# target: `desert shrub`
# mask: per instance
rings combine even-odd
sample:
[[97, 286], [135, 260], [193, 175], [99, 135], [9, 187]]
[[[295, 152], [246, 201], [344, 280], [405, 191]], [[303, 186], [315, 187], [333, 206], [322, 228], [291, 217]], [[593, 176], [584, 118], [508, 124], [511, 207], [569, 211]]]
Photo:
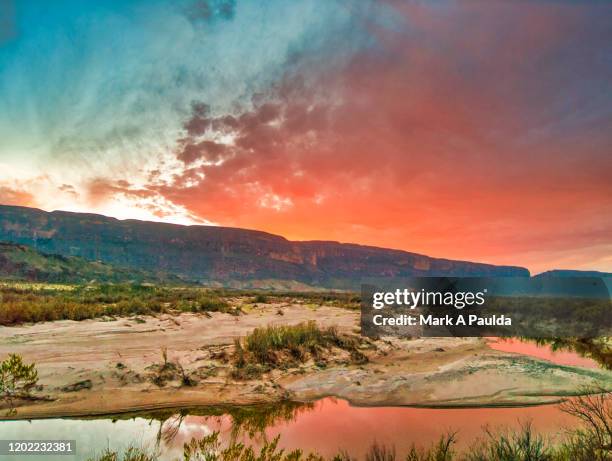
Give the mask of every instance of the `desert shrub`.
[[[178, 360], [170, 360], [168, 356], [168, 351], [166, 346], [162, 346], [160, 350], [162, 362], [152, 364], [146, 367], [148, 374], [147, 379], [151, 382], [159, 387], [164, 387], [168, 382], [177, 381], [183, 386], [192, 387], [197, 385], [197, 380], [193, 373], [189, 373]], [[117, 364], [117, 368], [122, 368]]]
[[255, 296], [253, 300], [253, 303], [258, 304], [265, 304], [269, 302], [269, 298], [265, 295], [260, 293]]
[[182, 386], [192, 387], [197, 385], [197, 380], [186, 371], [182, 365], [178, 362], [177, 363], [178, 371], [180, 375], [180, 381]]
[[9, 413], [14, 413], [14, 399], [28, 397], [32, 388], [35, 386], [38, 380], [38, 375], [35, 364], [26, 365], [23, 361], [22, 357], [16, 354], [10, 354], [7, 359], [0, 363], [0, 397], [9, 405]]
[[567, 457], [562, 459], [571, 459], [579, 461], [586, 460], [602, 461], [612, 459], [612, 391], [604, 388], [589, 389], [582, 389], [585, 394], [568, 400], [561, 404], [561, 410], [577, 418], [583, 423], [582, 427], [572, 432], [569, 437], [562, 445], [559, 450], [559, 455]]
[[323, 330], [318, 327], [315, 322], [312, 321], [290, 326], [268, 326], [264, 328], [257, 328], [249, 335], [244, 340], [244, 349], [253, 357], [256, 362], [263, 364], [275, 364], [278, 358], [276, 352], [287, 351], [294, 357], [298, 359], [303, 358], [306, 351], [316, 353], [318, 347], [325, 347], [336, 341], [337, 333], [335, 329], [331, 328]]
[[233, 311], [227, 301], [213, 294], [204, 293], [194, 297], [186, 296], [182, 296], [175, 301], [175, 308], [184, 312], [231, 312]]
[[260, 378], [266, 372], [270, 371], [270, 367], [265, 366], [258, 364], [248, 363], [242, 366], [236, 366], [231, 370], [230, 375], [233, 379], [238, 380], [251, 380]]
[[117, 452], [107, 449], [100, 455], [94, 458], [89, 458], [88, 461], [157, 461], [159, 457], [154, 454], [150, 453], [143, 449], [134, 447], [129, 447], [124, 451], [123, 456]]
[[234, 312], [224, 298], [215, 292], [200, 288], [177, 288], [136, 285], [101, 285], [97, 286], [78, 286], [68, 290], [51, 289], [19, 288], [11, 286], [0, 286], [0, 325], [8, 326], [17, 324], [68, 319], [73, 320], [82, 320], [105, 316], [146, 315], [169, 311], [205, 312], [209, 311]]
[[235, 368], [231, 375], [237, 379], [251, 379], [272, 368], [280, 368], [296, 365], [312, 358], [321, 363], [323, 351], [335, 347], [349, 351], [352, 363], [366, 363], [368, 359], [362, 352], [357, 349], [360, 343], [359, 339], [346, 335], [340, 334], [335, 327], [321, 328], [313, 320], [295, 325], [275, 326], [254, 329], [251, 333], [241, 340], [236, 340], [233, 357]]
[[238, 296], [252, 297], [254, 303], [268, 303], [272, 301], [284, 303], [296, 302], [317, 305], [326, 305], [354, 309], [359, 309], [359, 296], [353, 293], [339, 292], [312, 292], [308, 293], [239, 291], [213, 288], [156, 286], [141, 284], [102, 284], [100, 285], [83, 285], [60, 288], [50, 285], [0, 285], [0, 325], [6, 326], [29, 323], [67, 319], [74, 320], [81, 320], [105, 316], [143, 315], [169, 311], [196, 312], [223, 312], [239, 314], [239, 309], [232, 309], [226, 298]]
[[406, 461], [452, 461], [454, 458], [454, 452], [452, 448], [456, 441], [456, 432], [452, 432], [440, 437], [437, 444], [426, 450], [422, 449], [417, 449], [417, 447], [413, 445], [406, 457]]
[[365, 461], [396, 461], [395, 447], [389, 447], [380, 444], [375, 441], [370, 447], [365, 457]]
[[226, 312], [229, 307], [228, 303], [224, 300], [216, 296], [203, 296], [198, 299], [197, 303], [198, 307], [198, 311], [210, 311], [212, 312], [216, 311], [221, 312]]
[[208, 436], [198, 440], [194, 439], [189, 443], [184, 445], [184, 452], [183, 456], [185, 460], [228, 461], [324, 461], [323, 457], [313, 454], [304, 457], [303, 451], [298, 449], [285, 453], [285, 449], [278, 449], [279, 436], [270, 441], [265, 440], [259, 451], [242, 443], [232, 442], [225, 448], [223, 448], [220, 441], [218, 432], [214, 432]]
[[352, 457], [346, 450], [342, 450], [337, 454], [331, 458], [331, 461], [357, 461], [357, 458]]
[[525, 423], [518, 432], [510, 433], [494, 433], [487, 431], [487, 438], [483, 440], [479, 444], [475, 445], [471, 453], [468, 453], [467, 459], [470, 461], [550, 461], [552, 454], [545, 441], [541, 436], [534, 434], [530, 423]]

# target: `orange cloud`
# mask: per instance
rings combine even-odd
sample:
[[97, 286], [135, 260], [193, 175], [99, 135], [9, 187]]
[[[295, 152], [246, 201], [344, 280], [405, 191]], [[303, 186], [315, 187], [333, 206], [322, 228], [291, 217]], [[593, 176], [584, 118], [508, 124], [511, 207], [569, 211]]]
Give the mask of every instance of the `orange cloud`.
[[[609, 248], [612, 225], [612, 196], [607, 175], [612, 169], [610, 137], [606, 127], [610, 101], [600, 101], [596, 89], [605, 83], [605, 66], [596, 53], [584, 52], [601, 41], [606, 22], [575, 7], [544, 5], [520, 8], [499, 2], [487, 9], [463, 6], [446, 15], [427, 7], [397, 7], [406, 18], [407, 28], [397, 31], [374, 29], [380, 47], [360, 54], [339, 72], [321, 74], [315, 84], [305, 85], [302, 78], [290, 76], [254, 101], [253, 108], [234, 115], [211, 116], [204, 104], [196, 104], [176, 157], [186, 165], [174, 183], [153, 187], [159, 194], [199, 215], [222, 224], [262, 229], [301, 239], [335, 239], [406, 249], [440, 256], [529, 265], [537, 270], [565, 261], [569, 250], [584, 257], [575, 263], [584, 265]], [[274, 198], [288, 206], [261, 206]], [[575, 76], [591, 76], [588, 85]], [[570, 94], [575, 106], [566, 106]]]
[[[612, 113], [610, 6], [602, 2], [518, 2], [492, 1], [424, 3], [391, 0], [384, 2], [394, 9], [392, 22], [367, 24], [373, 41], [341, 64], [322, 58], [302, 61], [294, 55], [283, 78], [252, 98], [252, 104], [229, 113], [214, 113], [214, 101], [194, 101], [169, 163], [149, 172], [149, 184], [135, 186], [129, 182], [97, 178], [88, 182], [84, 196], [97, 209], [118, 196], [126, 206], [139, 206], [164, 219], [176, 211], [223, 225], [267, 230], [294, 239], [330, 239], [404, 249], [435, 256], [528, 266], [532, 271], [568, 267], [612, 270], [612, 194], [609, 177], [612, 166], [610, 124]], [[12, 195], [0, 189], [0, 193], [23, 205], [33, 197]]]
[[0, 186], [0, 204], [6, 205], [29, 206], [38, 206], [32, 194], [26, 191], [12, 188], [4, 186]]

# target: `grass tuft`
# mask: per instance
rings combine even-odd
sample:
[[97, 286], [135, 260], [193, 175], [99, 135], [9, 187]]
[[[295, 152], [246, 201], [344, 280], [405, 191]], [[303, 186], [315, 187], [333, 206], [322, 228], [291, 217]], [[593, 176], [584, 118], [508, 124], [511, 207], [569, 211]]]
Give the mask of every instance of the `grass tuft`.
[[324, 352], [334, 347], [349, 351], [352, 362], [360, 364], [367, 362], [367, 358], [358, 348], [360, 342], [357, 338], [339, 333], [335, 327], [321, 328], [313, 321], [292, 325], [257, 328], [250, 334], [241, 340], [236, 340], [233, 359], [235, 367], [233, 377], [237, 379], [252, 379], [273, 368], [291, 367], [304, 362], [312, 358], [318, 363], [324, 362]]

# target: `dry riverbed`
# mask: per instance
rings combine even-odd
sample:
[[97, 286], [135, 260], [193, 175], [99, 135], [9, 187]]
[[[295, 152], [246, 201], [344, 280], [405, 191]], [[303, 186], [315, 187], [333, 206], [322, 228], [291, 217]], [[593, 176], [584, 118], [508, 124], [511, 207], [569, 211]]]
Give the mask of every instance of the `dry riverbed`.
[[482, 338], [428, 338], [411, 340], [385, 339], [364, 343], [361, 350], [370, 360], [366, 364], [355, 364], [339, 351], [334, 352], [325, 365], [309, 361], [300, 366], [271, 372], [253, 380], [241, 381], [231, 378], [233, 342], [258, 327], [270, 324], [293, 324], [314, 319], [321, 326], [337, 326], [342, 333], [356, 334], [359, 312], [336, 307], [295, 304], [261, 304], [249, 307], [241, 316], [222, 313], [146, 316], [125, 318], [51, 322], [15, 327], [0, 327], [0, 357], [10, 353], [22, 354], [26, 362], [36, 362], [40, 387], [33, 393], [41, 400], [21, 402], [14, 418], [97, 415], [176, 407], [253, 404], [287, 399], [310, 401], [326, 396], [337, 396], [357, 405], [506, 406], [551, 403], [578, 392], [582, 387], [597, 384], [612, 388], [612, 372], [556, 365], [543, 360], [490, 349]]

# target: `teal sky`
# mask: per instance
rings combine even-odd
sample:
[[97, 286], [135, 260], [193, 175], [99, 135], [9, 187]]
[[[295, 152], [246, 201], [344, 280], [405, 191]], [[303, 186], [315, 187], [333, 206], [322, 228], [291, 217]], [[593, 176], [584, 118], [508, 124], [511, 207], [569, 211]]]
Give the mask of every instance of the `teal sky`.
[[[56, 182], [60, 177], [76, 182], [103, 174], [119, 175], [127, 170], [133, 173], [144, 163], [153, 167], [169, 159], [167, 154], [180, 135], [184, 119], [189, 116], [192, 101], [205, 99], [214, 113], [226, 113], [242, 105], [248, 106], [254, 94], [265, 91], [288, 71], [296, 57], [321, 61], [329, 51], [333, 55], [329, 62], [336, 62], [367, 41], [367, 36], [359, 36], [354, 23], [362, 12], [338, 2], [243, 1], [238, 4], [232, 1], [110, 1], [90, 2], [57, 0], [53, 2], [24, 0], [4, 7], [12, 32], [4, 36], [0, 49], [0, 155], [5, 177], [24, 180], [43, 174]], [[329, 50], [328, 42], [338, 37], [350, 38], [337, 49]]]

